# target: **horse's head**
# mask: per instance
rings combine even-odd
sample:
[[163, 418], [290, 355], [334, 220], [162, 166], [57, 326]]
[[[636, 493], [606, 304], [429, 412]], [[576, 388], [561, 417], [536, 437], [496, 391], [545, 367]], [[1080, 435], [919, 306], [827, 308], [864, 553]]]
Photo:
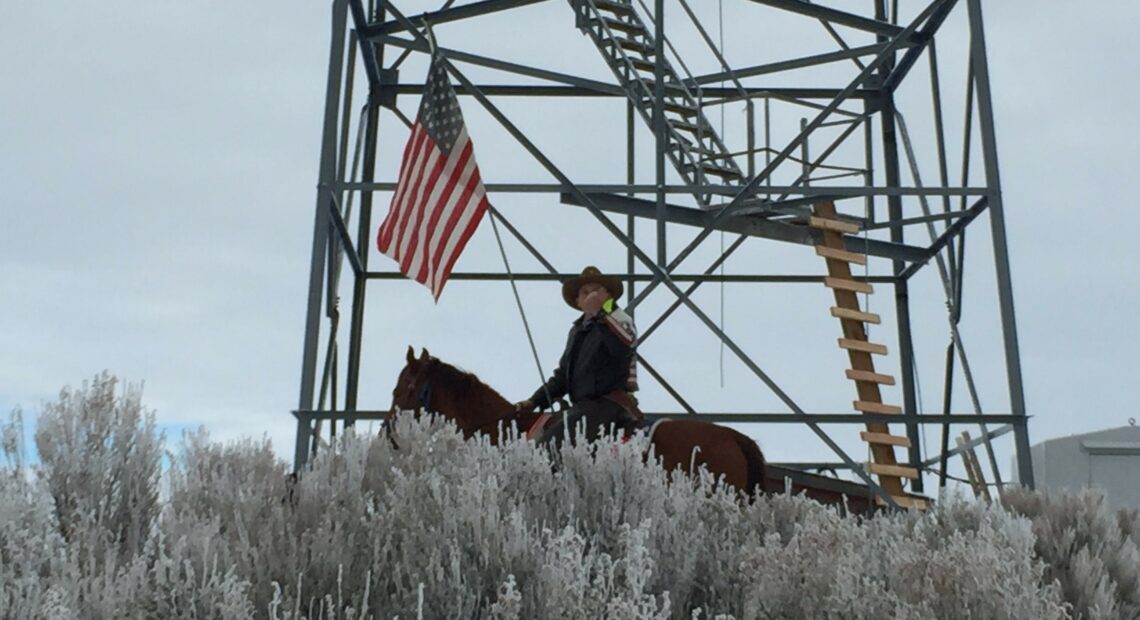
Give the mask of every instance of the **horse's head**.
[[431, 357], [426, 349], [422, 349], [420, 357], [416, 358], [413, 348], [409, 345], [406, 356], [406, 364], [400, 373], [393, 391], [393, 401], [390, 416], [402, 410], [416, 410], [422, 408], [426, 409], [430, 395], [429, 370], [432, 363], [438, 361]]
[[509, 421], [518, 425], [527, 424], [521, 430], [525, 431], [533, 421], [533, 415], [519, 416], [512, 404], [491, 388], [483, 383], [473, 374], [459, 369], [433, 357], [424, 348], [417, 359], [413, 348], [409, 346], [406, 355], [406, 363], [397, 380], [393, 393], [392, 407], [386, 419], [390, 433], [392, 419], [402, 410], [422, 410], [431, 412], [453, 421], [467, 436], [479, 432], [491, 434], [493, 438], [497, 437], [499, 422]]

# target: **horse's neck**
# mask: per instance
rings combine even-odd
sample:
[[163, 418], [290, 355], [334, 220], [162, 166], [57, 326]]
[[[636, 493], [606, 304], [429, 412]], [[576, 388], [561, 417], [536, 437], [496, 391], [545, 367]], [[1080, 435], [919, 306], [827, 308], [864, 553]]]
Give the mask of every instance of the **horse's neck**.
[[486, 393], [470, 403], [471, 423], [472, 428], [480, 428], [493, 425], [497, 421], [507, 417], [513, 412], [513, 405], [492, 389], [486, 387]]
[[437, 390], [435, 397], [437, 401], [435, 408], [442, 415], [453, 420], [464, 430], [473, 431], [492, 424], [497, 420], [507, 417], [513, 410], [513, 405], [492, 388], [472, 379], [472, 390], [461, 398], [457, 393], [459, 386], [452, 390]]

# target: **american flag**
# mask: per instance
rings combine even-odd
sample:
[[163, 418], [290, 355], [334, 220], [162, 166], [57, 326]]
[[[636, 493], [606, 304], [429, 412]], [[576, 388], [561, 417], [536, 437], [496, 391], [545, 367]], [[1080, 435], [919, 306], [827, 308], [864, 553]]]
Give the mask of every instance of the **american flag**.
[[444, 61], [433, 54], [422, 102], [403, 155], [399, 177], [388, 215], [379, 230], [377, 240], [379, 250], [398, 262], [402, 273], [428, 287], [437, 301], [459, 255], [474, 232], [488, 207], [485, 191], [455, 93], [450, 83]]

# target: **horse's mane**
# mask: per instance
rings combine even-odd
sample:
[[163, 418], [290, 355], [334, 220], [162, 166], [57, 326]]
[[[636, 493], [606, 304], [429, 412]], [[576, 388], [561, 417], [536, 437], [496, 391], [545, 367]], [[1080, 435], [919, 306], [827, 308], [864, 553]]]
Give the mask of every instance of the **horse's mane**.
[[473, 373], [459, 369], [434, 357], [431, 364], [435, 374], [434, 380], [445, 382], [454, 389], [458, 397], [467, 400], [472, 400], [476, 398], [485, 398], [489, 395], [504, 402], [509, 402], [494, 389], [484, 383]]

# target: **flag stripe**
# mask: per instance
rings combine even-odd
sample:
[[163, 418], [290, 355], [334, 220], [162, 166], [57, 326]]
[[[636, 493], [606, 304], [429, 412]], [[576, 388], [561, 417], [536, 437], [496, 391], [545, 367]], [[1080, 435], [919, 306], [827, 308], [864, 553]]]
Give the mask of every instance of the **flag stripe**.
[[[444, 207], [442, 223], [437, 230], [438, 238], [433, 245], [432, 263], [437, 267], [437, 273], [442, 273], [447, 270], [438, 267], [445, 266], [445, 261], [443, 256], [449, 241], [454, 240], [454, 234], [457, 223], [460, 219], [470, 208], [468, 203], [470, 197], [466, 195], [466, 188], [471, 182], [480, 183], [477, 170], [473, 164], [468, 166], [457, 180], [455, 189]], [[431, 281], [433, 288], [437, 278], [433, 277]]]
[[441, 154], [434, 144], [429, 143], [429, 147], [424, 164], [419, 170], [420, 174], [413, 180], [412, 189], [406, 201], [407, 218], [402, 222], [399, 232], [398, 254], [402, 269], [411, 239], [415, 234], [422, 218], [422, 212], [425, 207], [424, 200], [424, 186], [432, 176], [438, 177], [437, 163]]
[[[398, 202], [394, 199], [391, 213], [386, 223], [382, 250], [391, 257], [395, 258], [397, 253], [399, 234], [409, 214], [407, 208], [400, 208], [400, 205], [405, 205], [411, 188], [412, 182], [416, 175], [418, 162], [430, 148], [430, 140], [423, 139], [419, 149], [413, 152], [413, 159], [408, 161], [406, 168], [406, 174], [402, 174], [402, 178], [398, 187]], [[422, 135], [426, 137], [426, 131]]]
[[421, 147], [415, 154], [415, 159], [409, 162], [409, 173], [402, 184], [402, 193], [399, 203], [395, 203], [395, 207], [398, 208], [399, 217], [394, 223], [391, 235], [390, 256], [398, 259], [405, 231], [414, 212], [413, 207], [416, 203], [416, 191], [419, 183], [422, 179], [426, 164], [431, 158], [432, 153], [436, 150], [426, 131], [423, 131], [423, 143]]
[[467, 133], [454, 91], [449, 82], [445, 63], [433, 55], [421, 106], [404, 150], [399, 175], [388, 213], [377, 232], [377, 247], [384, 254], [392, 258], [406, 276], [427, 286], [437, 301], [456, 262], [489, 206], [482, 180], [475, 159], [473, 145]]
[[426, 281], [427, 275], [423, 271], [428, 263], [429, 239], [434, 237], [441, 214], [446, 210], [448, 202], [454, 189], [458, 171], [465, 173], [465, 169], [470, 159], [470, 150], [465, 143], [464, 149], [456, 149], [443, 165], [443, 175], [448, 181], [437, 183], [432, 193], [427, 199], [426, 204], [431, 205], [429, 215], [424, 226], [420, 227], [417, 245], [409, 249], [409, 253], [413, 258], [406, 273], [419, 281]]
[[452, 233], [451, 218], [456, 208], [463, 208], [456, 205], [461, 197], [462, 188], [473, 174], [477, 174], [473, 157], [473, 150], [468, 140], [464, 145], [460, 158], [455, 167], [460, 171], [453, 176], [437, 202], [439, 206], [434, 215], [433, 221], [429, 223], [432, 231], [430, 239], [425, 248], [423, 258], [431, 274], [424, 274], [425, 281], [432, 279], [438, 265], [438, 250], [441, 238], [445, 238]]
[[[463, 195], [468, 198], [464, 208], [456, 212], [459, 216], [453, 229], [446, 239], [439, 259], [437, 263], [443, 265], [443, 269], [437, 275], [436, 282], [433, 287], [437, 292], [441, 291], [446, 279], [459, 255], [481, 219], [487, 204], [481, 180], [473, 174]], [[462, 230], [460, 235], [455, 234], [455, 230]]]
[[404, 153], [404, 161], [397, 184], [397, 190], [392, 201], [392, 210], [382, 225], [378, 243], [382, 252], [388, 254], [395, 228], [403, 212], [397, 209], [397, 205], [401, 204], [417, 162], [427, 140], [427, 132], [423, 130], [420, 124], [416, 123]]

